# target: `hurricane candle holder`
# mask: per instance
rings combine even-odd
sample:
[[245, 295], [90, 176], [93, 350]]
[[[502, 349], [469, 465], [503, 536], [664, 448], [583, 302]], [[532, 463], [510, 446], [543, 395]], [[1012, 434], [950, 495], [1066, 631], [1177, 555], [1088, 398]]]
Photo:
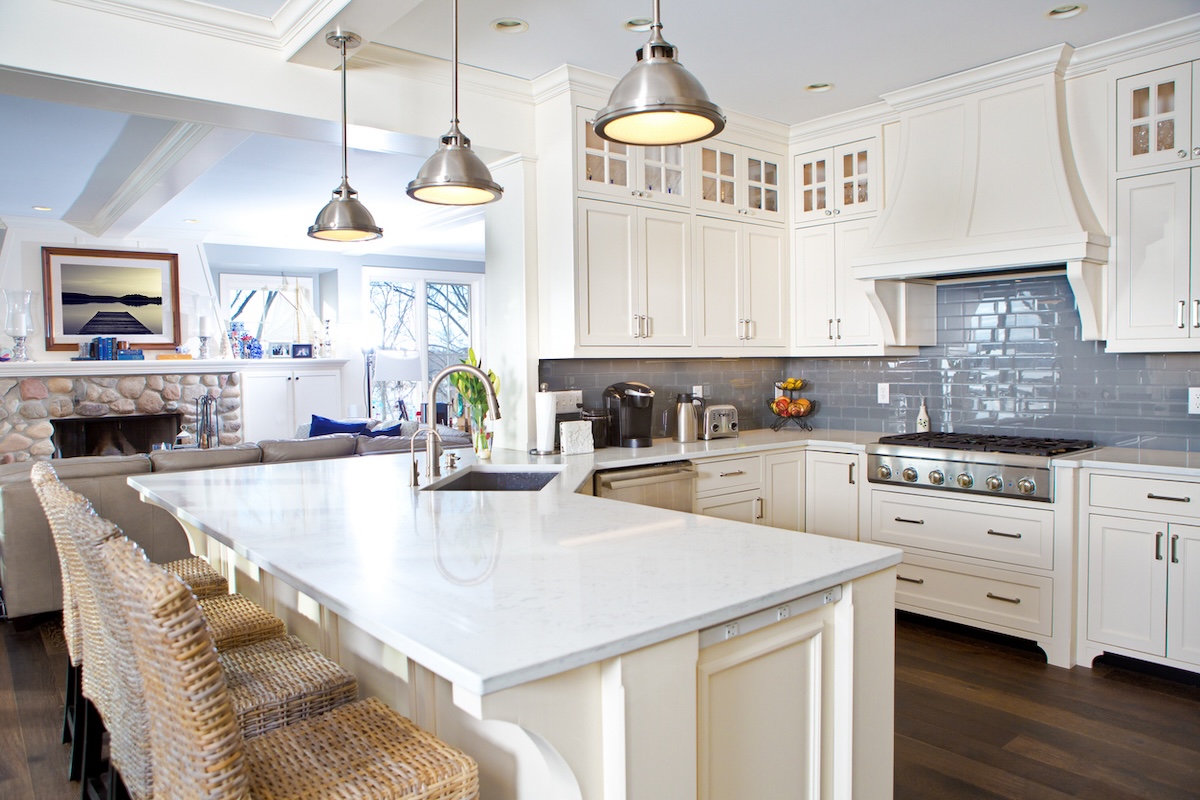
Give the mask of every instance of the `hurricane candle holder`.
[[27, 362], [31, 360], [28, 355], [26, 347], [26, 338], [32, 330], [31, 301], [33, 294], [31, 290], [3, 290], [6, 308], [5, 327], [5, 333], [14, 339], [12, 362]]

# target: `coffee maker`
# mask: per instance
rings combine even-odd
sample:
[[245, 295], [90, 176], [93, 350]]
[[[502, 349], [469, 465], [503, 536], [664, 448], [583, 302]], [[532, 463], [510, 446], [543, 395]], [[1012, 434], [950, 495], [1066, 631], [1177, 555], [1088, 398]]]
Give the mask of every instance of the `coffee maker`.
[[653, 391], [646, 385], [638, 382], [628, 381], [611, 385], [603, 391], [604, 408], [609, 412], [610, 420], [608, 442], [609, 446], [630, 447], [648, 447], [652, 445], [651, 435]]

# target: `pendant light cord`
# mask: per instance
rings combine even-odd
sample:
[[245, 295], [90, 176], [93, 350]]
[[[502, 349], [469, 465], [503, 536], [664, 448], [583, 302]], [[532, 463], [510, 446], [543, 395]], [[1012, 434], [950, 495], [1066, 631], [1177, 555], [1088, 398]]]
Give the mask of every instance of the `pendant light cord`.
[[456, 125], [459, 121], [458, 114], [458, 69], [459, 65], [458, 48], [458, 0], [452, 0], [453, 15], [452, 20], [452, 92], [452, 123]]
[[342, 98], [342, 126], [341, 130], [342, 146], [341, 152], [342, 160], [342, 179], [344, 184], [348, 183], [347, 146], [347, 79], [346, 74], [347, 66], [346, 43], [348, 39], [344, 36], [339, 36], [339, 43], [342, 68], [341, 72]]

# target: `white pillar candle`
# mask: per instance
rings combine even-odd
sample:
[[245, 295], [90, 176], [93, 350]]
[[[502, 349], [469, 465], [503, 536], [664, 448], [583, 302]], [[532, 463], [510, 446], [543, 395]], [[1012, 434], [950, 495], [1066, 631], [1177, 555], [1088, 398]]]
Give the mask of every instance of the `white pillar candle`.
[[23, 311], [13, 312], [13, 318], [11, 326], [12, 330], [16, 331], [18, 335], [24, 335], [28, 330], [28, 314]]
[[198, 336], [205, 337], [210, 337], [213, 335], [211, 317], [203, 316], [198, 319]]

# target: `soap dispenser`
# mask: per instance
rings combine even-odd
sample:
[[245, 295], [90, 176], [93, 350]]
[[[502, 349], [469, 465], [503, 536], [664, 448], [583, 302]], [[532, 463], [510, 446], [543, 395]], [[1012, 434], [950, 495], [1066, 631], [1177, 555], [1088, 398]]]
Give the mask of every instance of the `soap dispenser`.
[[922, 398], [916, 422], [917, 432], [928, 432], [930, 429], [930, 419], [924, 398]]

